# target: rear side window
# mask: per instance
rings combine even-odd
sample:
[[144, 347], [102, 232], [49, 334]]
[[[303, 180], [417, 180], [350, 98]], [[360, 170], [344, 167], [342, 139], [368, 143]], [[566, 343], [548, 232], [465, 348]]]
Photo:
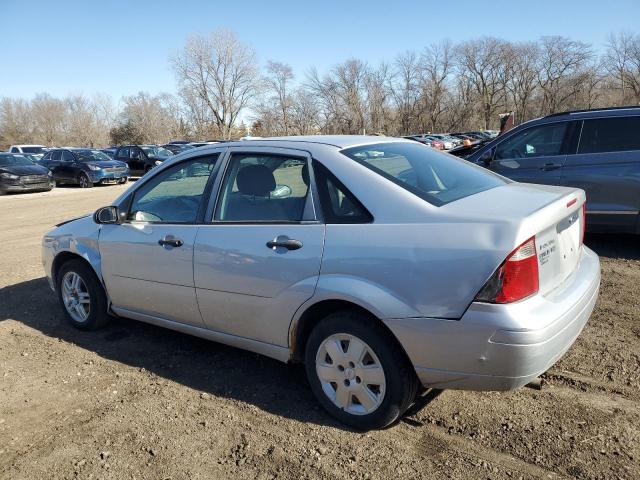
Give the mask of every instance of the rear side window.
[[325, 223], [330, 224], [341, 224], [370, 223], [374, 219], [366, 209], [346, 187], [323, 165], [314, 160], [313, 167], [316, 180], [316, 184], [324, 217]]
[[340, 152], [432, 204], [438, 206], [508, 183], [508, 181], [487, 170], [455, 157], [441, 153], [415, 142], [394, 142], [361, 146], [343, 150]]
[[640, 150], [640, 117], [636, 116], [627, 116], [629, 117], [606, 118], [587, 120], [584, 121], [578, 149], [579, 154], [623, 151]]

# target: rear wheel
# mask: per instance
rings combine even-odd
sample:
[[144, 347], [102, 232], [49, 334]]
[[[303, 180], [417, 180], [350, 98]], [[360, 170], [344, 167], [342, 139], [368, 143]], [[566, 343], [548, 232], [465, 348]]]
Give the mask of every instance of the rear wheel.
[[62, 265], [57, 276], [57, 292], [59, 301], [65, 313], [67, 319], [74, 327], [84, 330], [94, 330], [107, 324], [109, 320], [107, 298], [103, 288], [93, 270], [83, 260], [71, 260]]
[[79, 184], [81, 188], [89, 188], [93, 187], [93, 183], [90, 179], [87, 174], [83, 172], [83, 173], [80, 174], [79, 179]]
[[305, 353], [306, 371], [312, 390], [324, 408], [341, 422], [362, 430], [382, 428], [394, 422], [404, 413], [416, 396], [418, 384], [414, 371], [395, 340], [385, 329], [369, 318], [356, 312], [340, 312], [328, 316], [315, 326], [308, 340]]

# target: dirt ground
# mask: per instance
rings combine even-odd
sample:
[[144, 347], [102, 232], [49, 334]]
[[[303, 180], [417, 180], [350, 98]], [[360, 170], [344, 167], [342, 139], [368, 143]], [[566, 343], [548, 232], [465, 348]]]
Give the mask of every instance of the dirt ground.
[[400, 478], [640, 478], [640, 241], [630, 237], [589, 236], [586, 242], [601, 255], [603, 276], [600, 300], [588, 325], [568, 354], [546, 374], [542, 390], [522, 389], [511, 393], [443, 392], [416, 414], [385, 430], [361, 433], [348, 430], [324, 413], [311, 395], [301, 366], [288, 366], [250, 353], [121, 318], [102, 331], [87, 334], [68, 327], [44, 277], [40, 257], [40, 238], [53, 224], [109, 204], [124, 187], [112, 186], [89, 189], [59, 188], [52, 193], [0, 196], [0, 478], [13, 479], [177, 479], [246, 478], [272, 479], [333, 478], [379, 479]]

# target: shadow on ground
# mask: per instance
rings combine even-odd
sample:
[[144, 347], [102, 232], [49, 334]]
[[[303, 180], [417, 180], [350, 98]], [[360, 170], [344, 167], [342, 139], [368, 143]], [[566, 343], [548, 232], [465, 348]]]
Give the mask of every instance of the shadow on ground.
[[301, 365], [287, 365], [256, 354], [132, 320], [116, 318], [105, 328], [94, 332], [82, 332], [67, 324], [54, 293], [50, 290], [45, 277], [9, 286], [0, 289], [0, 322], [12, 319], [56, 339], [60, 339], [96, 353], [104, 358], [137, 368], [143, 368], [152, 373], [166, 379], [214, 396], [229, 398], [252, 404], [264, 411], [303, 422], [310, 422], [350, 430], [334, 420], [319, 406], [308, 386], [304, 369]]
[[585, 244], [600, 256], [610, 258], [617, 258], [631, 260], [640, 260], [640, 236], [636, 235], [618, 234], [603, 234], [587, 233], [585, 240]]

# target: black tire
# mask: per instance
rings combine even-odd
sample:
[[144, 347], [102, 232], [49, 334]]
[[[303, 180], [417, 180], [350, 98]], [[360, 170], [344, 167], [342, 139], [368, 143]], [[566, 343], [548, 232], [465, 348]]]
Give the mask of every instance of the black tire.
[[95, 185], [93, 183], [86, 173], [82, 172], [79, 176], [78, 180], [81, 188], [91, 188]]
[[[97, 276], [91, 267], [82, 260], [70, 260], [63, 264], [59, 270], [56, 280], [56, 290], [59, 302], [62, 308], [68, 322], [75, 327], [81, 330], [95, 330], [104, 326], [109, 322], [108, 305], [106, 294]], [[62, 292], [63, 288], [62, 283], [65, 276], [68, 272], [72, 272], [80, 276], [86, 287], [90, 301], [90, 309], [86, 320], [81, 322], [74, 319], [67, 310], [63, 298]]]
[[[332, 314], [320, 321], [313, 329], [308, 339], [305, 351], [305, 366], [309, 383], [314, 394], [323, 407], [333, 416], [341, 422], [360, 430], [381, 429], [397, 421], [415, 399], [419, 385], [415, 372], [395, 338], [390, 338], [391, 334], [374, 319], [354, 311], [345, 311]], [[337, 334], [346, 334], [356, 337], [367, 344], [378, 358], [384, 373], [386, 382], [384, 395], [378, 407], [370, 413], [360, 415], [347, 412], [338, 406], [325, 394], [316, 370], [316, 355], [323, 342], [331, 336]]]
[[128, 182], [128, 178], [124, 177], [126, 178], [122, 178], [118, 180], [118, 183], [121, 184], [126, 184]]

